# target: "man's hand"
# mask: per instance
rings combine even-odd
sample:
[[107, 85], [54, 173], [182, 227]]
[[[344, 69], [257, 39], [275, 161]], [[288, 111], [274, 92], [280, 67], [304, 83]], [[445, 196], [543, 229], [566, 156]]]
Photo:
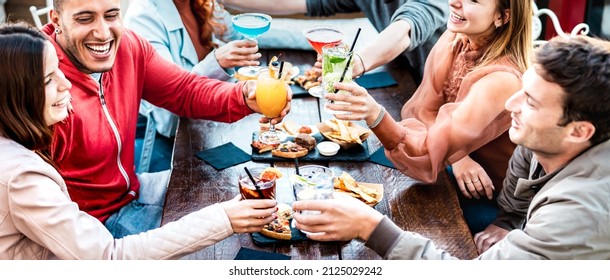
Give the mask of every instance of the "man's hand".
[[480, 255], [487, 250], [492, 246], [504, 238], [509, 232], [508, 230], [502, 228], [495, 225], [491, 224], [483, 231], [478, 233], [474, 236], [474, 240], [478, 251]]
[[[256, 89], [256, 80], [247, 80], [242, 88], [242, 93], [244, 96], [245, 101], [248, 107], [255, 112], [262, 113], [256, 101], [256, 95], [255, 91]], [[271, 119], [271, 122], [274, 124], [281, 122], [284, 117], [288, 114], [291, 108], [292, 91], [288, 85], [285, 85], [287, 93], [287, 102], [279, 117]], [[269, 119], [263, 116], [259, 121], [262, 123], [269, 123]]]
[[[335, 193], [335, 199], [321, 200], [309, 200], [297, 201], [293, 203], [294, 217], [298, 229], [310, 232], [307, 236], [311, 239], [321, 241], [345, 241], [357, 238], [366, 241], [382, 219], [383, 215], [369, 206], [351, 196]], [[320, 211], [320, 214], [301, 214], [297, 211], [304, 211], [302, 210]]]
[[263, 226], [273, 221], [277, 217], [275, 213], [277, 209], [277, 203], [275, 200], [263, 199], [255, 199], [241, 200], [241, 196], [239, 195], [230, 200], [220, 203], [221, 206], [229, 218], [232, 228], [235, 233], [245, 233], [258, 232], [262, 230]]

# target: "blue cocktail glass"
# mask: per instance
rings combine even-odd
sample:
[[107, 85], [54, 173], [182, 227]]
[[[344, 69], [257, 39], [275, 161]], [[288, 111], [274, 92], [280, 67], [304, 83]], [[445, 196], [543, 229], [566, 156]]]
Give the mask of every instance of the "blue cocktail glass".
[[[243, 35], [250, 40], [255, 40], [255, 38], [261, 35], [269, 30], [272, 18], [268, 15], [260, 13], [243, 13], [232, 17], [232, 24], [235, 30]], [[247, 66], [240, 68], [239, 73], [246, 76], [251, 77], [256, 77], [260, 68], [260, 67]]]

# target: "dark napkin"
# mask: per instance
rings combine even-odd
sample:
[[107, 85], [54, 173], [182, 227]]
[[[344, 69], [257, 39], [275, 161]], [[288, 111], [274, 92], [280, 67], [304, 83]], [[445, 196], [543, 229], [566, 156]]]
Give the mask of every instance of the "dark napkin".
[[369, 158], [369, 162], [370, 161], [387, 167], [394, 168], [396, 167], [389, 161], [385, 155], [383, 146], [381, 147], [373, 153]]
[[[347, 150], [340, 149], [336, 155], [332, 156], [324, 156], [320, 154], [316, 148], [310, 151], [306, 156], [299, 158], [299, 161], [307, 162], [314, 161], [324, 162], [337, 161], [367, 161], [369, 158], [369, 150], [367, 140], [365, 140], [362, 145], [356, 145]], [[271, 152], [267, 152], [260, 154], [253, 150], [252, 153], [252, 160], [255, 161], [265, 162], [280, 161], [293, 161], [295, 159], [272, 156]], [[323, 141], [328, 141], [320, 133], [317, 133], [313, 136], [318, 144]], [[259, 135], [259, 131], [255, 131], [252, 136], [252, 140], [258, 139]], [[288, 136], [287, 141], [291, 141], [294, 142], [294, 136]]]
[[291, 258], [290, 256], [282, 254], [263, 251], [255, 250], [247, 248], [241, 247], [234, 260], [290, 260]]
[[291, 85], [290, 86], [291, 91], [292, 89], [293, 97], [306, 96], [311, 96], [307, 93], [309, 92], [302, 87], [296, 84], [293, 84]]
[[219, 146], [196, 153], [196, 156], [211, 165], [217, 170], [221, 170], [232, 166], [246, 162], [251, 160], [251, 156], [230, 142]]
[[398, 84], [389, 73], [385, 71], [380, 72], [368, 73], [355, 80], [357, 84], [367, 89], [372, 89], [393, 86]]
[[257, 232], [258, 233], [252, 233], [251, 235], [253, 239], [254, 244], [261, 246], [271, 245], [274, 244], [284, 242], [290, 242], [303, 241], [308, 239], [306, 235], [299, 230], [295, 228], [291, 228], [291, 236], [292, 234], [291, 240], [281, 240], [268, 237]]

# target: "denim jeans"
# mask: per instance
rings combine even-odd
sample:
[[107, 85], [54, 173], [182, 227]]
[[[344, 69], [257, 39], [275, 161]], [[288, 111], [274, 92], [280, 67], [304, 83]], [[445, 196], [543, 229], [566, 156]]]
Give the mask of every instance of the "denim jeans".
[[472, 234], [475, 234], [482, 231], [495, 220], [497, 214], [498, 208], [495, 195], [491, 200], [484, 198], [477, 199], [465, 197], [459, 189], [457, 182], [453, 174], [451, 166], [446, 168], [456, 190], [460, 206], [463, 212], [464, 217]]
[[137, 175], [140, 183], [140, 190], [138, 199], [131, 202], [112, 215], [106, 220], [105, 225], [115, 238], [121, 238], [128, 235], [141, 233], [160, 226], [164, 203], [170, 174], [170, 170], [166, 170], [161, 172], [151, 173], [142, 173]]

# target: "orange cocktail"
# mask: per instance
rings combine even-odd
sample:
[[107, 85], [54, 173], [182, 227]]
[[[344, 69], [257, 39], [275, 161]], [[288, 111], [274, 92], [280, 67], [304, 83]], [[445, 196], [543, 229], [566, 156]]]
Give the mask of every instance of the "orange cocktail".
[[[258, 76], [256, 88], [256, 101], [259, 108], [263, 115], [269, 119], [279, 117], [282, 111], [286, 107], [287, 101], [287, 91], [285, 82], [283, 80], [276, 77], [277, 73], [273, 73], [266, 69], [260, 72]], [[286, 139], [286, 135], [282, 132], [276, 131], [274, 125], [270, 123], [270, 129], [260, 135], [260, 141], [267, 144], [276, 144], [281, 142]]]

